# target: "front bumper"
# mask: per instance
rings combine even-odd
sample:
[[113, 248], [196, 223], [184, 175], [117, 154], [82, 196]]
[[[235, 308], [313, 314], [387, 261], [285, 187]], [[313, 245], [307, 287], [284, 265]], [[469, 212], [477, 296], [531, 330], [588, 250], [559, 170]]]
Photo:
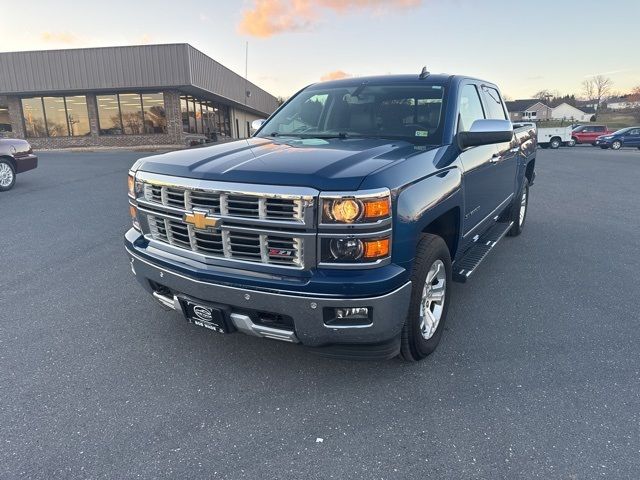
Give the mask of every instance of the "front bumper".
[[16, 166], [16, 174], [22, 173], [37, 168], [38, 162], [38, 157], [33, 154], [28, 154], [26, 155], [18, 156], [14, 157], [15, 162]]
[[[275, 290], [269, 291], [226, 285], [200, 280], [185, 273], [161, 266], [137, 253], [131, 245], [125, 245], [132, 269], [143, 288], [153, 295], [165, 306], [183, 313], [177, 295], [182, 294], [210, 303], [222, 304], [231, 308], [231, 321], [239, 331], [264, 337], [297, 342], [310, 347], [319, 347], [331, 345], [377, 345], [393, 342], [398, 338], [407, 315], [411, 292], [411, 281], [385, 294], [358, 298], [333, 295], [293, 294]], [[325, 321], [325, 312], [333, 308], [366, 307], [371, 308], [371, 317], [368, 325], [326, 326]], [[248, 311], [286, 315], [293, 320], [293, 330], [285, 330], [271, 331], [246, 313]], [[158, 292], [158, 286], [162, 286], [162, 292]]]

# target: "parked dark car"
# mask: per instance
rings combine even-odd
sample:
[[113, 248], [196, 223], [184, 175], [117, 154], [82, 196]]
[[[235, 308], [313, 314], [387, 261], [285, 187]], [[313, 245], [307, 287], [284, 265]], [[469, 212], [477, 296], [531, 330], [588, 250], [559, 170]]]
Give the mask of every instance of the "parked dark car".
[[596, 141], [597, 137], [609, 134], [613, 132], [604, 125], [582, 125], [572, 130], [572, 140], [577, 144], [589, 144], [596, 145]]
[[125, 235], [125, 245], [132, 272], [144, 289], [165, 308], [175, 310], [193, 324], [221, 333], [240, 332], [260, 337], [301, 344], [320, 354], [338, 357], [422, 359], [434, 351], [442, 335], [452, 294], [451, 281], [465, 282], [505, 235], [517, 236], [524, 230], [530, 189], [535, 177], [536, 131], [530, 124], [514, 130], [498, 88], [489, 82], [462, 76], [430, 75], [426, 71], [419, 75], [355, 78], [314, 84], [298, 92], [247, 140], [141, 158], [130, 169], [128, 181], [132, 227]]
[[15, 185], [16, 179], [16, 175], [36, 168], [38, 159], [27, 141], [19, 139], [0, 139], [0, 191], [6, 191], [11, 189]]
[[618, 150], [623, 147], [635, 147], [640, 149], [640, 127], [636, 126], [637, 127], [630, 127], [621, 129], [609, 135], [605, 135], [599, 136], [596, 140], [596, 145], [604, 149], [610, 148], [614, 150]]

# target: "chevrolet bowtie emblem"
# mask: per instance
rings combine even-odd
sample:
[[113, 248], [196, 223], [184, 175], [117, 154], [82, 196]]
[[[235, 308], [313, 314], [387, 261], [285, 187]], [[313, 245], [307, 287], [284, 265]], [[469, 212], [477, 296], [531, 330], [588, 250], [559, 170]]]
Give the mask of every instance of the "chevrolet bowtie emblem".
[[205, 229], [209, 227], [214, 227], [218, 224], [219, 220], [218, 218], [208, 216], [207, 212], [203, 211], [192, 211], [194, 212], [184, 214], [183, 219], [185, 223], [193, 225], [197, 229]]

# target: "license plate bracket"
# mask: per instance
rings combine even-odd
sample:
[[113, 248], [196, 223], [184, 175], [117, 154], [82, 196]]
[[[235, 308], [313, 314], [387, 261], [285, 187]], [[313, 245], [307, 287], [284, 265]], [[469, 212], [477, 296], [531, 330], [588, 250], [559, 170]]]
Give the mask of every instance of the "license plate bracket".
[[231, 330], [229, 320], [230, 309], [222, 305], [211, 304], [192, 299], [188, 297], [179, 297], [187, 321], [196, 325], [218, 333], [229, 333]]

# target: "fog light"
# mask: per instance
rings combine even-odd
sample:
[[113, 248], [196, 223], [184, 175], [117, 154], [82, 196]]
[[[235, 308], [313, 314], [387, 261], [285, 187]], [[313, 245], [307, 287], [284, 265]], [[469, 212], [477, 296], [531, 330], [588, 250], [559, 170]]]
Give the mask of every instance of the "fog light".
[[332, 239], [330, 246], [331, 253], [336, 260], [357, 260], [363, 255], [363, 244], [361, 240], [352, 238], [350, 239]]
[[340, 307], [338, 308], [324, 308], [324, 321], [326, 327], [333, 328], [362, 328], [372, 326], [372, 309], [369, 307]]
[[369, 311], [368, 307], [354, 307], [352, 308], [336, 308], [335, 313], [336, 319], [369, 319]]

